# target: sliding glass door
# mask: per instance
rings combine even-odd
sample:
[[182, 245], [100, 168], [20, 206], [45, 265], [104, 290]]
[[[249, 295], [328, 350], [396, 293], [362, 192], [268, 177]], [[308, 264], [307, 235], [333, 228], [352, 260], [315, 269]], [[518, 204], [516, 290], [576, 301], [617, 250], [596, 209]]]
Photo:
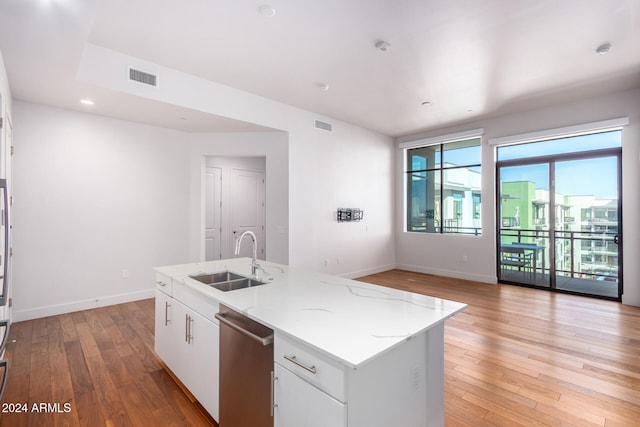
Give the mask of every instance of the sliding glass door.
[[549, 163], [534, 163], [499, 168], [499, 215], [498, 270], [499, 278], [503, 281], [546, 287], [550, 287], [549, 272], [550, 250], [549, 245], [550, 219], [549, 204]]
[[620, 250], [619, 237], [620, 213], [618, 179], [618, 158], [614, 156], [555, 162], [555, 183], [556, 191], [562, 198], [556, 203], [555, 258], [555, 285], [557, 289], [602, 296], [617, 298], [618, 294]]
[[621, 271], [621, 205], [620, 194], [621, 170], [621, 148], [606, 148], [580, 152], [555, 153], [530, 157], [512, 155], [512, 151], [498, 152], [497, 173], [498, 234], [497, 239], [497, 274], [500, 282], [557, 290], [619, 300], [622, 294]]

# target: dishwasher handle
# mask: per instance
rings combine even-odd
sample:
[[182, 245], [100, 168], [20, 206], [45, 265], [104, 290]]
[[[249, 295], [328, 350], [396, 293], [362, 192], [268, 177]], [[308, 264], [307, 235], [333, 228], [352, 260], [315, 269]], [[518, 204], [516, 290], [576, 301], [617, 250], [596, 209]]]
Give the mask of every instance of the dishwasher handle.
[[232, 322], [226, 318], [224, 313], [216, 313], [214, 317], [224, 324], [241, 333], [260, 343], [264, 346], [267, 346], [273, 343], [274, 337], [273, 333], [265, 337], [261, 337], [243, 328]]

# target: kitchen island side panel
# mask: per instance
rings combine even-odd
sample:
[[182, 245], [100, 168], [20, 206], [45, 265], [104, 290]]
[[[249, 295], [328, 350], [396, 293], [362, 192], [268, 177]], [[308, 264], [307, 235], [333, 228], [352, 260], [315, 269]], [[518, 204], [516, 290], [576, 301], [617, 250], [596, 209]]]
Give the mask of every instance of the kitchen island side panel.
[[348, 427], [364, 427], [396, 425], [406, 427], [444, 427], [444, 401], [443, 397], [444, 375], [443, 351], [444, 347], [443, 322], [388, 352], [356, 369], [348, 370]]

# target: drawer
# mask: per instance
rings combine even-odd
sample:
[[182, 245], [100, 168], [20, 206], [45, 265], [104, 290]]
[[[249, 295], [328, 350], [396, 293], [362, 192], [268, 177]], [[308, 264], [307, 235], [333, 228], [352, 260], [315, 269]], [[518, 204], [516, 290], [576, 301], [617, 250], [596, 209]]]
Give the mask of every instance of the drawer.
[[217, 325], [219, 323], [217, 319], [215, 319], [215, 314], [219, 312], [219, 304], [214, 300], [195, 290], [181, 282], [177, 281], [173, 281], [173, 298], [190, 308]]
[[276, 332], [274, 342], [274, 361], [325, 392], [342, 402], [346, 402], [346, 383], [345, 367], [339, 362], [296, 340], [293, 339], [286, 335]]
[[172, 280], [170, 277], [163, 275], [159, 273], [156, 273], [155, 281], [156, 283], [156, 289], [157, 289], [163, 292], [168, 295], [172, 295]]

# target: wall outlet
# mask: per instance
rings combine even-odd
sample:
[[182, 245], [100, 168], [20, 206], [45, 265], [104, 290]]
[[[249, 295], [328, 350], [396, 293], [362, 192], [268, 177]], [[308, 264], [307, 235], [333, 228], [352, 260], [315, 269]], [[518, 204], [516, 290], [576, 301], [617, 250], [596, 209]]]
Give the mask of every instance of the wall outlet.
[[462, 257], [462, 261], [464, 262], [468, 262], [468, 258], [467, 255], [463, 255]]
[[123, 271], [122, 269], [122, 278], [126, 279], [129, 278], [129, 270], [124, 269]]

